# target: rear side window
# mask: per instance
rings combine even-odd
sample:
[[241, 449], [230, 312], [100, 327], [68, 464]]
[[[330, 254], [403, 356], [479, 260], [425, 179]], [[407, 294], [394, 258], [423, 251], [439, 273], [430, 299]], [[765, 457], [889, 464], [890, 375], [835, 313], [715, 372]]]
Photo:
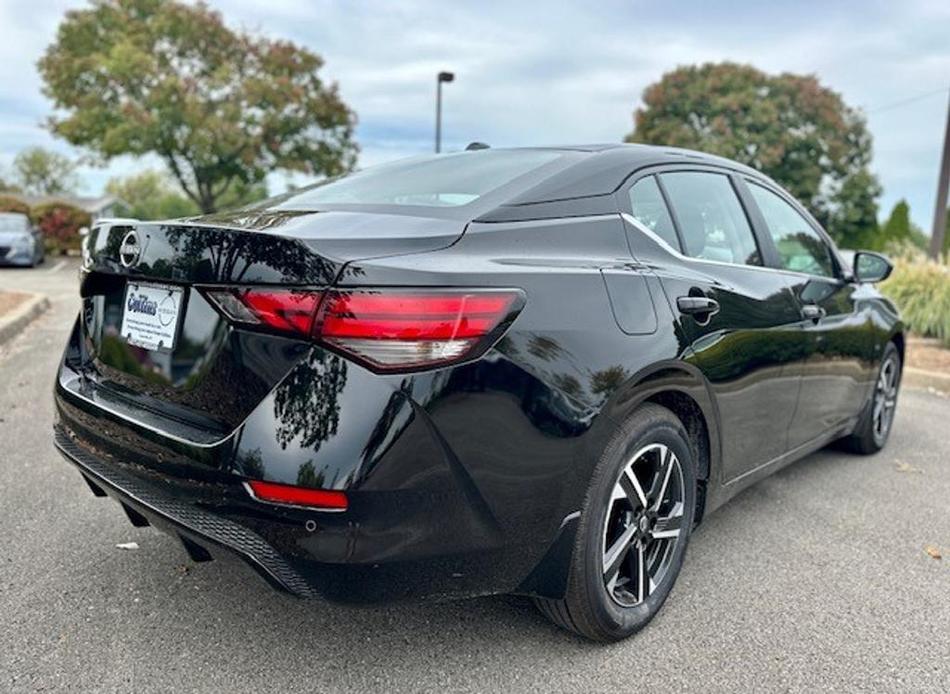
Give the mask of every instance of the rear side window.
[[776, 245], [783, 268], [794, 271], [824, 277], [835, 277], [834, 264], [830, 248], [820, 235], [796, 209], [778, 195], [750, 180], [749, 189], [765, 220], [769, 233]]
[[350, 204], [405, 205], [439, 207], [457, 207], [473, 202], [483, 195], [499, 188], [522, 176], [558, 159], [563, 154], [556, 150], [488, 150], [416, 157], [370, 168], [309, 188], [289, 197], [278, 206], [283, 209], [315, 209], [324, 204]]
[[687, 255], [698, 258], [736, 264], [762, 265], [761, 257], [750, 225], [729, 178], [722, 174], [688, 171], [661, 174], [660, 178], [667, 192], [677, 220]]
[[654, 177], [650, 176], [639, 181], [630, 189], [629, 194], [633, 217], [664, 240], [674, 249], [681, 250], [671, 217], [658, 185]]

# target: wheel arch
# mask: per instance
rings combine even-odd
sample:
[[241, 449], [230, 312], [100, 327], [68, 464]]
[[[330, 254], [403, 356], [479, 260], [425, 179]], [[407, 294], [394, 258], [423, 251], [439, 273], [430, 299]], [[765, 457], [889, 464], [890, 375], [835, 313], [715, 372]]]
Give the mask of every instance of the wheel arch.
[[902, 371], [905, 364], [906, 344], [906, 337], [903, 328], [899, 328], [889, 337], [889, 342], [893, 342], [898, 351], [900, 359], [900, 365]]
[[680, 420], [687, 432], [694, 457], [697, 462], [697, 477], [702, 484], [697, 497], [697, 522], [701, 520], [705, 507], [706, 491], [711, 486], [718, 485], [721, 457], [721, 437], [719, 413], [707, 381], [701, 371], [694, 366], [682, 361], [671, 361], [653, 365], [632, 377], [615, 393], [602, 412], [619, 424], [631, 417], [642, 404], [649, 402], [668, 408]]
[[[644, 404], [650, 402], [670, 409], [684, 425], [690, 438], [690, 445], [700, 465], [697, 476], [703, 481], [697, 492], [696, 524], [701, 520], [703, 512], [710, 508], [707, 490], [714, 489], [720, 482], [721, 439], [718, 410], [705, 377], [696, 367], [681, 361], [668, 361], [655, 364], [640, 371], [615, 390], [600, 411], [598, 420], [605, 418], [611, 422], [610, 428], [620, 426]], [[546, 554], [528, 577], [513, 592], [537, 597], [558, 598], [563, 596], [567, 588], [567, 575], [574, 548], [581, 510], [574, 510], [562, 520], [556, 536]]]

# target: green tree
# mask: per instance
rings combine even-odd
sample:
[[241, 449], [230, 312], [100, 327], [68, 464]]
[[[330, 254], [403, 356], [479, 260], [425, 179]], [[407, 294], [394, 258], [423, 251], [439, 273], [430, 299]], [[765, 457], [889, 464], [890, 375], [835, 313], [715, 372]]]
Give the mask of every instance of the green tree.
[[14, 158], [13, 167], [17, 185], [25, 192], [36, 195], [49, 195], [66, 194], [74, 192], [77, 186], [74, 162], [66, 156], [34, 146], [22, 151]]
[[187, 196], [205, 213], [218, 210], [224, 197], [236, 187], [259, 185], [270, 171], [279, 169], [332, 176], [353, 168], [358, 149], [352, 137], [356, 117], [340, 98], [336, 85], [325, 83], [318, 74], [323, 62], [319, 55], [290, 42], [259, 37], [226, 27], [220, 15], [201, 3], [192, 5], [170, 0], [93, 0], [91, 8], [69, 11], [38, 65], [48, 96], [60, 112], [49, 120], [50, 130], [74, 144], [84, 146], [105, 160], [120, 155], [158, 153]]
[[19, 186], [18, 186], [8, 179], [7, 174], [0, 172], [0, 192], [21, 192]]
[[138, 174], [122, 178], [111, 178], [105, 188], [107, 192], [119, 198], [124, 204], [120, 211], [121, 215], [143, 220], [170, 219], [197, 215], [200, 211], [197, 205], [190, 199], [178, 191], [167, 175], [157, 171], [146, 170]]
[[909, 244], [923, 250], [927, 249], [929, 240], [920, 228], [911, 222], [909, 204], [902, 198], [896, 203], [887, 219], [881, 227], [873, 248], [883, 250]]
[[836, 241], [842, 248], [857, 249], [878, 246], [878, 207], [876, 201], [881, 192], [881, 188], [874, 176], [865, 169], [860, 169], [840, 181], [840, 186], [830, 197], [833, 204], [820, 208], [822, 212], [816, 215]]
[[880, 234], [881, 245], [892, 242], [900, 242], [911, 239], [911, 224], [909, 212], [909, 206], [905, 199], [901, 199], [896, 203], [887, 219], [881, 227]]
[[881, 189], [869, 169], [872, 139], [861, 113], [847, 106], [839, 94], [821, 85], [815, 76], [789, 74], [769, 75], [751, 66], [727, 63], [679, 67], [645, 89], [642, 106], [634, 113], [634, 130], [626, 139], [631, 142], [670, 145], [696, 149], [737, 160], [767, 174], [786, 187], [845, 246], [868, 236], [876, 226], [876, 199]]
[[[125, 204], [121, 206], [120, 214], [142, 220], [173, 219], [198, 215], [201, 211], [195, 202], [180, 192], [171, 178], [163, 172], [151, 170], [146, 171], [123, 178], [112, 178], [106, 185], [106, 192], [116, 196]], [[219, 209], [228, 209], [240, 207], [258, 201], [267, 197], [266, 185], [262, 183], [253, 185], [238, 183], [233, 186], [218, 200]]]
[[266, 182], [261, 182], [252, 184], [239, 182], [234, 185], [221, 196], [219, 203], [219, 209], [226, 210], [238, 208], [263, 200], [268, 197], [268, 191]]

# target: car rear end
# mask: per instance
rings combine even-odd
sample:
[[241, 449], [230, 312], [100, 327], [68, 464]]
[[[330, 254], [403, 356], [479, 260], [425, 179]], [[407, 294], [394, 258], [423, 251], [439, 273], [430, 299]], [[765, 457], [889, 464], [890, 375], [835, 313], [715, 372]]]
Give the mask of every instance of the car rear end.
[[[66, 349], [56, 383], [55, 445], [96, 493], [117, 499], [134, 525], [153, 525], [178, 537], [196, 562], [227, 552], [238, 555], [276, 587], [299, 596], [321, 595], [344, 602], [471, 595], [515, 590], [548, 549], [562, 517], [549, 514], [563, 501], [556, 492], [537, 502], [544, 512], [528, 511], [529, 489], [517, 487], [505, 459], [494, 458], [483, 437], [510, 420], [483, 426], [471, 413], [490, 420], [533, 389], [543, 404], [514, 410], [530, 441], [545, 445], [554, 422], [578, 417], [564, 401], [498, 351], [498, 343], [526, 308], [526, 293], [510, 269], [496, 275], [460, 272], [458, 253], [451, 272], [440, 271], [436, 258], [460, 241], [470, 212], [443, 214], [406, 206], [395, 213], [374, 205], [343, 206], [316, 212], [277, 207], [187, 222], [102, 224], [85, 239], [81, 284], [82, 308]], [[399, 258], [409, 265], [395, 275], [365, 273], [373, 259]], [[535, 471], [555, 490], [562, 483], [550, 470], [569, 468], [570, 453], [558, 452], [549, 469]], [[499, 401], [491, 384], [502, 382], [513, 391]], [[462, 451], [474, 440], [483, 452]]]

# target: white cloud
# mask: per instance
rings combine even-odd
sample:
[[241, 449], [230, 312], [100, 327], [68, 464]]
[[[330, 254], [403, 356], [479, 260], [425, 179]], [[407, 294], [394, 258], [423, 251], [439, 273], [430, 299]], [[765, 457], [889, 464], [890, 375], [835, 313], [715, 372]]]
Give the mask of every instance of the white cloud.
[[[912, 0], [908, 2], [768, 3], [746, 0], [726, 4], [691, 1], [665, 4], [609, 0], [593, 3], [483, 1], [478, 3], [413, 0], [402, 1], [210, 0], [232, 25], [302, 43], [325, 57], [324, 77], [339, 83], [344, 98], [358, 112], [363, 165], [431, 149], [436, 71], [455, 70], [458, 81], [445, 87], [444, 134], [447, 146], [458, 148], [474, 138], [498, 145], [620, 140], [632, 127], [632, 112], [644, 87], [677, 65], [713, 60], [746, 61], [768, 71], [814, 73], [853, 105], [870, 109], [869, 124], [876, 141], [874, 167], [884, 185], [883, 212], [900, 197], [909, 198], [914, 218], [926, 227], [931, 216], [946, 97], [938, 95], [876, 114], [876, 107], [948, 85], [950, 70], [950, 4], [940, 0]], [[39, 125], [51, 107], [41, 95], [35, 62], [51, 39], [66, 7], [82, 5], [58, 0], [40, 4], [23, 0], [0, 0], [0, 161], [6, 165], [21, 146], [38, 143], [72, 151], [46, 134]], [[95, 188], [114, 172], [134, 170], [136, 162], [127, 159], [87, 178], [87, 188]], [[280, 175], [271, 178], [272, 185], [282, 185]]]

